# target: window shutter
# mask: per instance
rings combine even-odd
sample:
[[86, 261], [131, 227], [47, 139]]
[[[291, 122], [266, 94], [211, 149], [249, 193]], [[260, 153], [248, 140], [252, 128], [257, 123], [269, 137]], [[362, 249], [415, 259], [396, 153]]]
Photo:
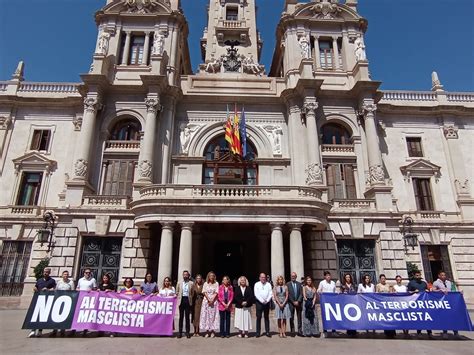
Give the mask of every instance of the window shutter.
[[357, 198], [355, 182], [353, 167], [350, 165], [345, 165], [344, 167], [345, 171], [345, 175], [346, 195], [347, 199], [355, 199]]
[[441, 245], [440, 248], [442, 263], [442, 267], [444, 272], [445, 271], [449, 280], [453, 280], [453, 278], [450, 260], [448, 249], [448, 246], [444, 245]]
[[335, 198], [338, 199], [342, 199], [345, 197], [344, 194], [344, 189], [343, 172], [342, 170], [343, 166], [342, 164], [338, 164], [334, 166], [335, 168]]
[[30, 149], [33, 150], [39, 150], [40, 146], [41, 136], [41, 130], [34, 130], [31, 144]]
[[334, 199], [335, 197], [335, 166], [333, 165], [327, 165], [326, 168], [326, 175], [328, 190], [328, 200], [330, 201]]
[[424, 245], [420, 246], [421, 251], [422, 261], [424, 272], [424, 277], [427, 282], [432, 282], [432, 274], [431, 267], [429, 259], [428, 250], [428, 246]]

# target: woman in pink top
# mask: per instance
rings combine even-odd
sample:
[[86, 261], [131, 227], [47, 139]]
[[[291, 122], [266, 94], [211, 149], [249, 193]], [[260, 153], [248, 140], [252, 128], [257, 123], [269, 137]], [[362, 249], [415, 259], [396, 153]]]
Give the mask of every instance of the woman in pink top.
[[221, 284], [218, 291], [218, 306], [220, 318], [220, 332], [221, 338], [227, 337], [228, 339], [230, 336], [230, 322], [232, 306], [233, 296], [233, 289], [228, 276], [224, 276]]

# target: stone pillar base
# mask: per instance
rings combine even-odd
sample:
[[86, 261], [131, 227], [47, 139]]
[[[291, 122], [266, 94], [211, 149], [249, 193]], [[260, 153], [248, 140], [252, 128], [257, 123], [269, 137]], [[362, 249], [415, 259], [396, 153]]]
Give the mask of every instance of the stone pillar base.
[[461, 211], [462, 216], [464, 220], [474, 220], [474, 199], [472, 198], [461, 198], [457, 200], [457, 203]]
[[393, 205], [392, 196], [391, 191], [392, 193], [392, 186], [372, 186], [364, 193], [365, 197], [369, 199], [375, 199], [376, 203], [376, 207], [378, 211], [395, 211], [395, 207]]
[[91, 194], [95, 194], [95, 189], [87, 181], [83, 180], [73, 180], [66, 182], [67, 189], [66, 191], [65, 202], [66, 206], [76, 207], [82, 205], [84, 196]]

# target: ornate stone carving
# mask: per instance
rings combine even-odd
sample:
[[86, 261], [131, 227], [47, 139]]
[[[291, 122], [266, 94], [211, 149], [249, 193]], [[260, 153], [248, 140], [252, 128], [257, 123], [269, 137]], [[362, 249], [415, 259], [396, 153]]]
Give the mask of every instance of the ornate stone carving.
[[354, 41], [355, 49], [355, 54], [356, 60], [357, 62], [362, 61], [366, 61], [367, 59], [366, 55], [365, 46], [363, 39], [363, 37], [359, 37]]
[[96, 49], [95, 53], [98, 54], [102, 55], [106, 55], [108, 51], [110, 35], [109, 33], [105, 31], [101, 31], [98, 36], [97, 46]]
[[222, 64], [223, 60], [222, 56], [218, 58], [214, 58], [214, 56], [215, 55], [211, 54], [211, 60], [207, 61], [204, 66], [204, 68], [205, 72], [212, 73], [217, 73], [221, 71]]
[[307, 176], [306, 180], [306, 184], [309, 185], [322, 184], [323, 182], [323, 171], [319, 163], [313, 163], [308, 165], [305, 171], [305, 172]]
[[281, 138], [283, 134], [283, 130], [282, 130], [281, 126], [275, 125], [266, 125], [261, 127], [264, 129], [264, 130], [272, 145], [273, 154], [277, 154], [278, 155], [282, 154], [281, 145]]
[[147, 160], [144, 160], [139, 162], [138, 167], [139, 176], [142, 178], [151, 178], [152, 172], [152, 164], [151, 162]]
[[467, 179], [461, 180], [457, 179], [453, 182], [455, 182], [455, 186], [457, 194], [460, 195], [466, 196], [470, 196], [470, 187], [469, 180]]
[[453, 125], [443, 126], [443, 131], [446, 139], [458, 139], [458, 128], [455, 126]]
[[383, 169], [381, 165], [376, 165], [374, 166], [370, 166], [369, 169], [369, 175], [370, 183], [372, 184], [376, 184], [385, 183], [385, 174]]
[[74, 130], [76, 131], [80, 131], [81, 129], [83, 120], [82, 117], [75, 117], [72, 122], [74, 126]]
[[163, 34], [159, 32], [155, 32], [154, 35], [152, 53], [152, 55], [159, 55], [159, 56], [163, 55], [164, 49], [164, 41], [165, 37], [164, 34]]
[[[140, 14], [153, 12], [154, 9], [157, 5], [158, 0], [124, 0], [125, 3], [127, 7], [128, 12], [133, 13], [140, 13]], [[165, 3], [165, 4], [169, 6], [169, 0], [160, 0], [159, 2]]]
[[145, 99], [145, 104], [147, 108], [147, 112], [156, 114], [158, 111], [160, 106], [160, 102], [159, 98], [149, 98]]
[[0, 130], [7, 130], [9, 127], [12, 121], [11, 117], [9, 116], [0, 116]]
[[183, 122], [180, 126], [180, 141], [181, 153], [184, 154], [188, 154], [189, 146], [190, 143], [197, 130], [203, 126], [189, 123], [188, 124], [184, 123]]
[[94, 114], [98, 112], [97, 111], [101, 109], [101, 105], [99, 100], [98, 97], [89, 97], [89, 96], [84, 99], [84, 108], [85, 112], [94, 113]]
[[227, 55], [223, 56], [222, 58], [223, 62], [222, 64], [226, 72], [238, 72], [241, 70], [242, 64], [242, 60], [241, 56], [237, 54], [238, 50], [234, 47], [241, 44], [237, 41], [226, 41], [225, 44], [230, 46], [230, 48], [227, 48]]
[[302, 35], [301, 35], [298, 40], [302, 57], [304, 59], [306, 59], [311, 58], [311, 54], [310, 43], [306, 34]]
[[315, 111], [318, 107], [318, 103], [315, 97], [306, 97], [304, 100], [303, 107], [303, 111], [307, 114], [315, 114]]
[[253, 54], [249, 57], [244, 57], [246, 56], [242, 55], [241, 56], [242, 69], [244, 73], [253, 74], [261, 76], [263, 75], [265, 71], [264, 66], [259, 64], [253, 59]]
[[74, 172], [76, 177], [86, 177], [88, 169], [88, 162], [84, 159], [77, 159], [74, 165]]
[[359, 114], [365, 118], [372, 117], [374, 116], [377, 109], [377, 105], [371, 100], [367, 100], [362, 103]]
[[312, 6], [311, 10], [315, 13], [315, 17], [317, 18], [328, 19], [333, 19], [337, 17], [342, 10], [341, 10], [337, 4], [337, 0], [316, 0], [319, 2], [313, 6]]

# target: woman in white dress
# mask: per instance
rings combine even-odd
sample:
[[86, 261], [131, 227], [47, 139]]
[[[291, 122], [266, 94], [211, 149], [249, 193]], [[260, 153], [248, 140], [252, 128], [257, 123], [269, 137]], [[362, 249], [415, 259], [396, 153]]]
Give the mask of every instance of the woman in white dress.
[[214, 338], [215, 336], [215, 332], [219, 329], [219, 325], [220, 321], [218, 307], [218, 292], [219, 284], [216, 280], [216, 276], [214, 272], [210, 271], [206, 278], [206, 282], [204, 283], [203, 290], [204, 299], [201, 308], [200, 329], [206, 332], [205, 338], [209, 337]]
[[234, 327], [239, 329], [240, 333], [237, 337], [243, 338], [241, 337], [248, 338], [248, 332], [252, 329], [251, 308], [254, 302], [254, 295], [251, 287], [249, 287], [249, 282], [245, 276], [241, 276], [238, 280], [238, 287], [235, 288], [234, 293], [235, 310]]
[[[362, 283], [359, 284], [358, 287], [357, 293], [375, 293], [375, 286], [372, 282], [370, 275], [367, 274], [363, 276]], [[375, 330], [373, 330], [372, 332], [373, 336], [375, 334]], [[366, 333], [369, 334], [369, 330], [367, 330]]]
[[172, 285], [171, 280], [169, 277], [165, 277], [163, 281], [163, 285], [160, 289], [158, 294], [162, 297], [176, 297], [176, 293], [175, 289]]

